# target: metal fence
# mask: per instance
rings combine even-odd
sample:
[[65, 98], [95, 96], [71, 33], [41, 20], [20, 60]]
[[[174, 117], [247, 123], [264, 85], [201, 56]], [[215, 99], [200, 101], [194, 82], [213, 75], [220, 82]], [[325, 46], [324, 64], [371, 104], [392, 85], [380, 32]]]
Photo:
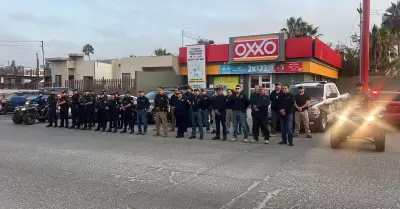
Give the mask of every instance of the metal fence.
[[126, 79], [94, 79], [72, 80], [66, 80], [65, 83], [65, 87], [69, 87], [75, 89], [81, 90], [81, 91], [86, 89], [87, 90], [92, 89], [95, 91], [99, 91], [104, 90], [108, 92], [122, 92], [128, 90], [132, 92], [134, 91], [134, 89], [135, 79], [131, 79], [130, 78]]

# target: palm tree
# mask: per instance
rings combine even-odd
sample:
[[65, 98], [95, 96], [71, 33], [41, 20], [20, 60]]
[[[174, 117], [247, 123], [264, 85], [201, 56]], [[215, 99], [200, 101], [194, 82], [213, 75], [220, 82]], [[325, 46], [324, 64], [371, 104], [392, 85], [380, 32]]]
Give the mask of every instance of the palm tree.
[[383, 14], [382, 21], [382, 26], [387, 29], [391, 31], [396, 36], [397, 40], [396, 42], [397, 46], [397, 54], [400, 54], [400, 1], [398, 1], [396, 5], [396, 3], [391, 3], [391, 6], [387, 8], [385, 13]]
[[89, 61], [90, 59], [90, 54], [94, 54], [94, 49], [92, 45], [88, 44], [87, 44], [83, 46], [82, 49], [82, 53], [84, 53], [87, 57], [88, 55]]
[[394, 35], [388, 29], [374, 25], [371, 32], [370, 37], [370, 53], [371, 67], [374, 74], [383, 75], [389, 70], [394, 67], [394, 66], [397, 61], [397, 56], [398, 56], [396, 48], [396, 40]]
[[286, 34], [288, 38], [305, 37], [310, 37], [308, 36], [314, 37], [318, 37], [323, 35], [319, 33], [319, 27], [315, 27], [302, 19], [301, 17], [297, 18], [294, 17], [290, 17], [290, 18], [286, 20], [286, 27], [281, 29], [281, 32], [287, 33]]
[[157, 56], [162, 56], [173, 55], [169, 52], [167, 52], [167, 50], [162, 48], [159, 48], [154, 50], [154, 54]]

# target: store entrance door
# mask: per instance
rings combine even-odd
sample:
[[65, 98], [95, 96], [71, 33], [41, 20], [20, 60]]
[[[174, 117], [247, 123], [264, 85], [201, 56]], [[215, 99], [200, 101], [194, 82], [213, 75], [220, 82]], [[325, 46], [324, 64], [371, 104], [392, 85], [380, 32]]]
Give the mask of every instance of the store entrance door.
[[255, 85], [259, 85], [259, 86], [264, 88], [267, 92], [269, 92], [271, 91], [272, 83], [272, 78], [271, 74], [266, 74], [262, 75], [251, 75], [249, 79], [250, 88], [249, 88], [250, 90], [249, 95], [253, 89]]

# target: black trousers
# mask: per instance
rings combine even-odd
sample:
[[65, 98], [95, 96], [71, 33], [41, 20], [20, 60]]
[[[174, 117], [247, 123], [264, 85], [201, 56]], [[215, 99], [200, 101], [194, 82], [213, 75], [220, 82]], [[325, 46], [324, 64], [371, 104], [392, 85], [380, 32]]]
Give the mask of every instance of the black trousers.
[[269, 140], [269, 136], [270, 134], [267, 125], [268, 116], [267, 115], [263, 115], [259, 116], [252, 115], [253, 126], [252, 131], [253, 131], [253, 135], [254, 139], [258, 140], [259, 134], [259, 132], [260, 128], [263, 134], [265, 140]]
[[69, 108], [70, 107], [61, 107], [60, 110], [60, 126], [65, 126], [63, 125], [69, 126], [68, 114]]
[[112, 128], [117, 129], [118, 127], [118, 119], [119, 115], [118, 111], [108, 111], [109, 128], [110, 131]]
[[101, 109], [97, 110], [97, 129], [106, 129], [107, 119], [107, 111], [105, 110], [99, 110]]
[[86, 117], [87, 119], [87, 123], [89, 127], [93, 127], [94, 126], [93, 121], [95, 110], [93, 106], [88, 106], [87, 108], [87, 112], [85, 113], [87, 113]]
[[57, 114], [56, 107], [49, 107], [48, 121], [51, 126], [53, 125], [53, 122], [56, 126], [57, 124]]
[[124, 130], [126, 130], [129, 124], [129, 128], [130, 126], [131, 130], [134, 130], [133, 119], [133, 113], [132, 109], [128, 109], [123, 111], [122, 112], [122, 116], [123, 126]]
[[80, 126], [79, 121], [79, 107], [77, 105], [73, 105], [71, 108], [72, 125], [72, 126], [77, 127], [79, 127]]

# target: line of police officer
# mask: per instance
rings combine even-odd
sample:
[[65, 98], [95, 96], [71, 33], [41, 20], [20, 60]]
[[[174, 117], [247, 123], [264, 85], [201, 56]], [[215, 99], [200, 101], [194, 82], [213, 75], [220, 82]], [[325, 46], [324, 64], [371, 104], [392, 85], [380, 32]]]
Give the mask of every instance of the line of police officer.
[[[268, 107], [270, 103], [270, 99], [265, 94], [263, 89], [251, 95], [250, 99], [244, 94], [240, 85], [236, 85], [235, 94], [228, 97], [224, 95], [221, 88], [216, 88], [216, 94], [210, 98], [207, 94], [206, 89], [201, 89], [201, 94], [199, 89], [195, 89], [193, 94], [189, 88], [184, 95], [176, 87], [175, 94], [171, 98], [169, 103], [171, 111], [173, 130], [175, 125], [178, 129], [176, 138], [182, 138], [187, 130], [188, 121], [191, 120], [192, 128], [190, 139], [196, 138], [196, 129], [199, 128], [200, 140], [204, 139], [204, 134], [203, 125], [205, 125], [208, 132], [210, 129], [210, 125], [208, 119], [210, 110], [215, 114], [214, 122], [216, 125], [215, 136], [213, 140], [221, 139], [221, 126], [222, 128], [222, 140], [226, 142], [228, 134], [226, 120], [226, 113], [228, 108], [231, 108], [233, 112], [233, 127], [234, 131], [232, 141], [236, 141], [239, 134], [243, 132], [245, 142], [253, 142], [258, 141], [260, 128], [263, 134], [265, 143], [269, 144], [269, 131], [267, 127], [268, 111]], [[250, 133], [249, 127], [247, 121], [247, 108], [251, 105], [253, 124], [253, 139], [249, 139]], [[159, 102], [155, 101], [155, 107], [162, 108], [157, 106]], [[159, 88], [159, 91], [163, 92], [163, 88]], [[156, 129], [159, 134], [159, 127]]]
[[[117, 92], [111, 93], [111, 98], [107, 98], [103, 90], [98, 96], [92, 91], [85, 90], [83, 95], [79, 94], [78, 90], [75, 89], [71, 98], [67, 95], [67, 91], [61, 93], [63, 94], [58, 98], [53, 89], [51, 89], [47, 102], [49, 108], [48, 119], [49, 124], [46, 127], [55, 127], [85, 130], [91, 130], [97, 122], [97, 127], [94, 131], [110, 132], [116, 133], [118, 129], [123, 129], [120, 133], [127, 133], [129, 125], [130, 134], [134, 134], [134, 120], [133, 116], [135, 110], [137, 113], [138, 130], [137, 135], [145, 135], [147, 131], [147, 110], [150, 106], [150, 102], [144, 95], [144, 90], [139, 90], [139, 96], [137, 99], [137, 104], [134, 110], [134, 102], [129, 91], [126, 91], [124, 96], [121, 100]], [[72, 126], [69, 126], [68, 113], [71, 107]], [[57, 110], [60, 106], [60, 125], [58, 125]], [[37, 101], [41, 103], [43, 94], [44, 93], [40, 92]], [[107, 131], [106, 131], [108, 121], [109, 126]], [[144, 126], [142, 131], [142, 125]]]

